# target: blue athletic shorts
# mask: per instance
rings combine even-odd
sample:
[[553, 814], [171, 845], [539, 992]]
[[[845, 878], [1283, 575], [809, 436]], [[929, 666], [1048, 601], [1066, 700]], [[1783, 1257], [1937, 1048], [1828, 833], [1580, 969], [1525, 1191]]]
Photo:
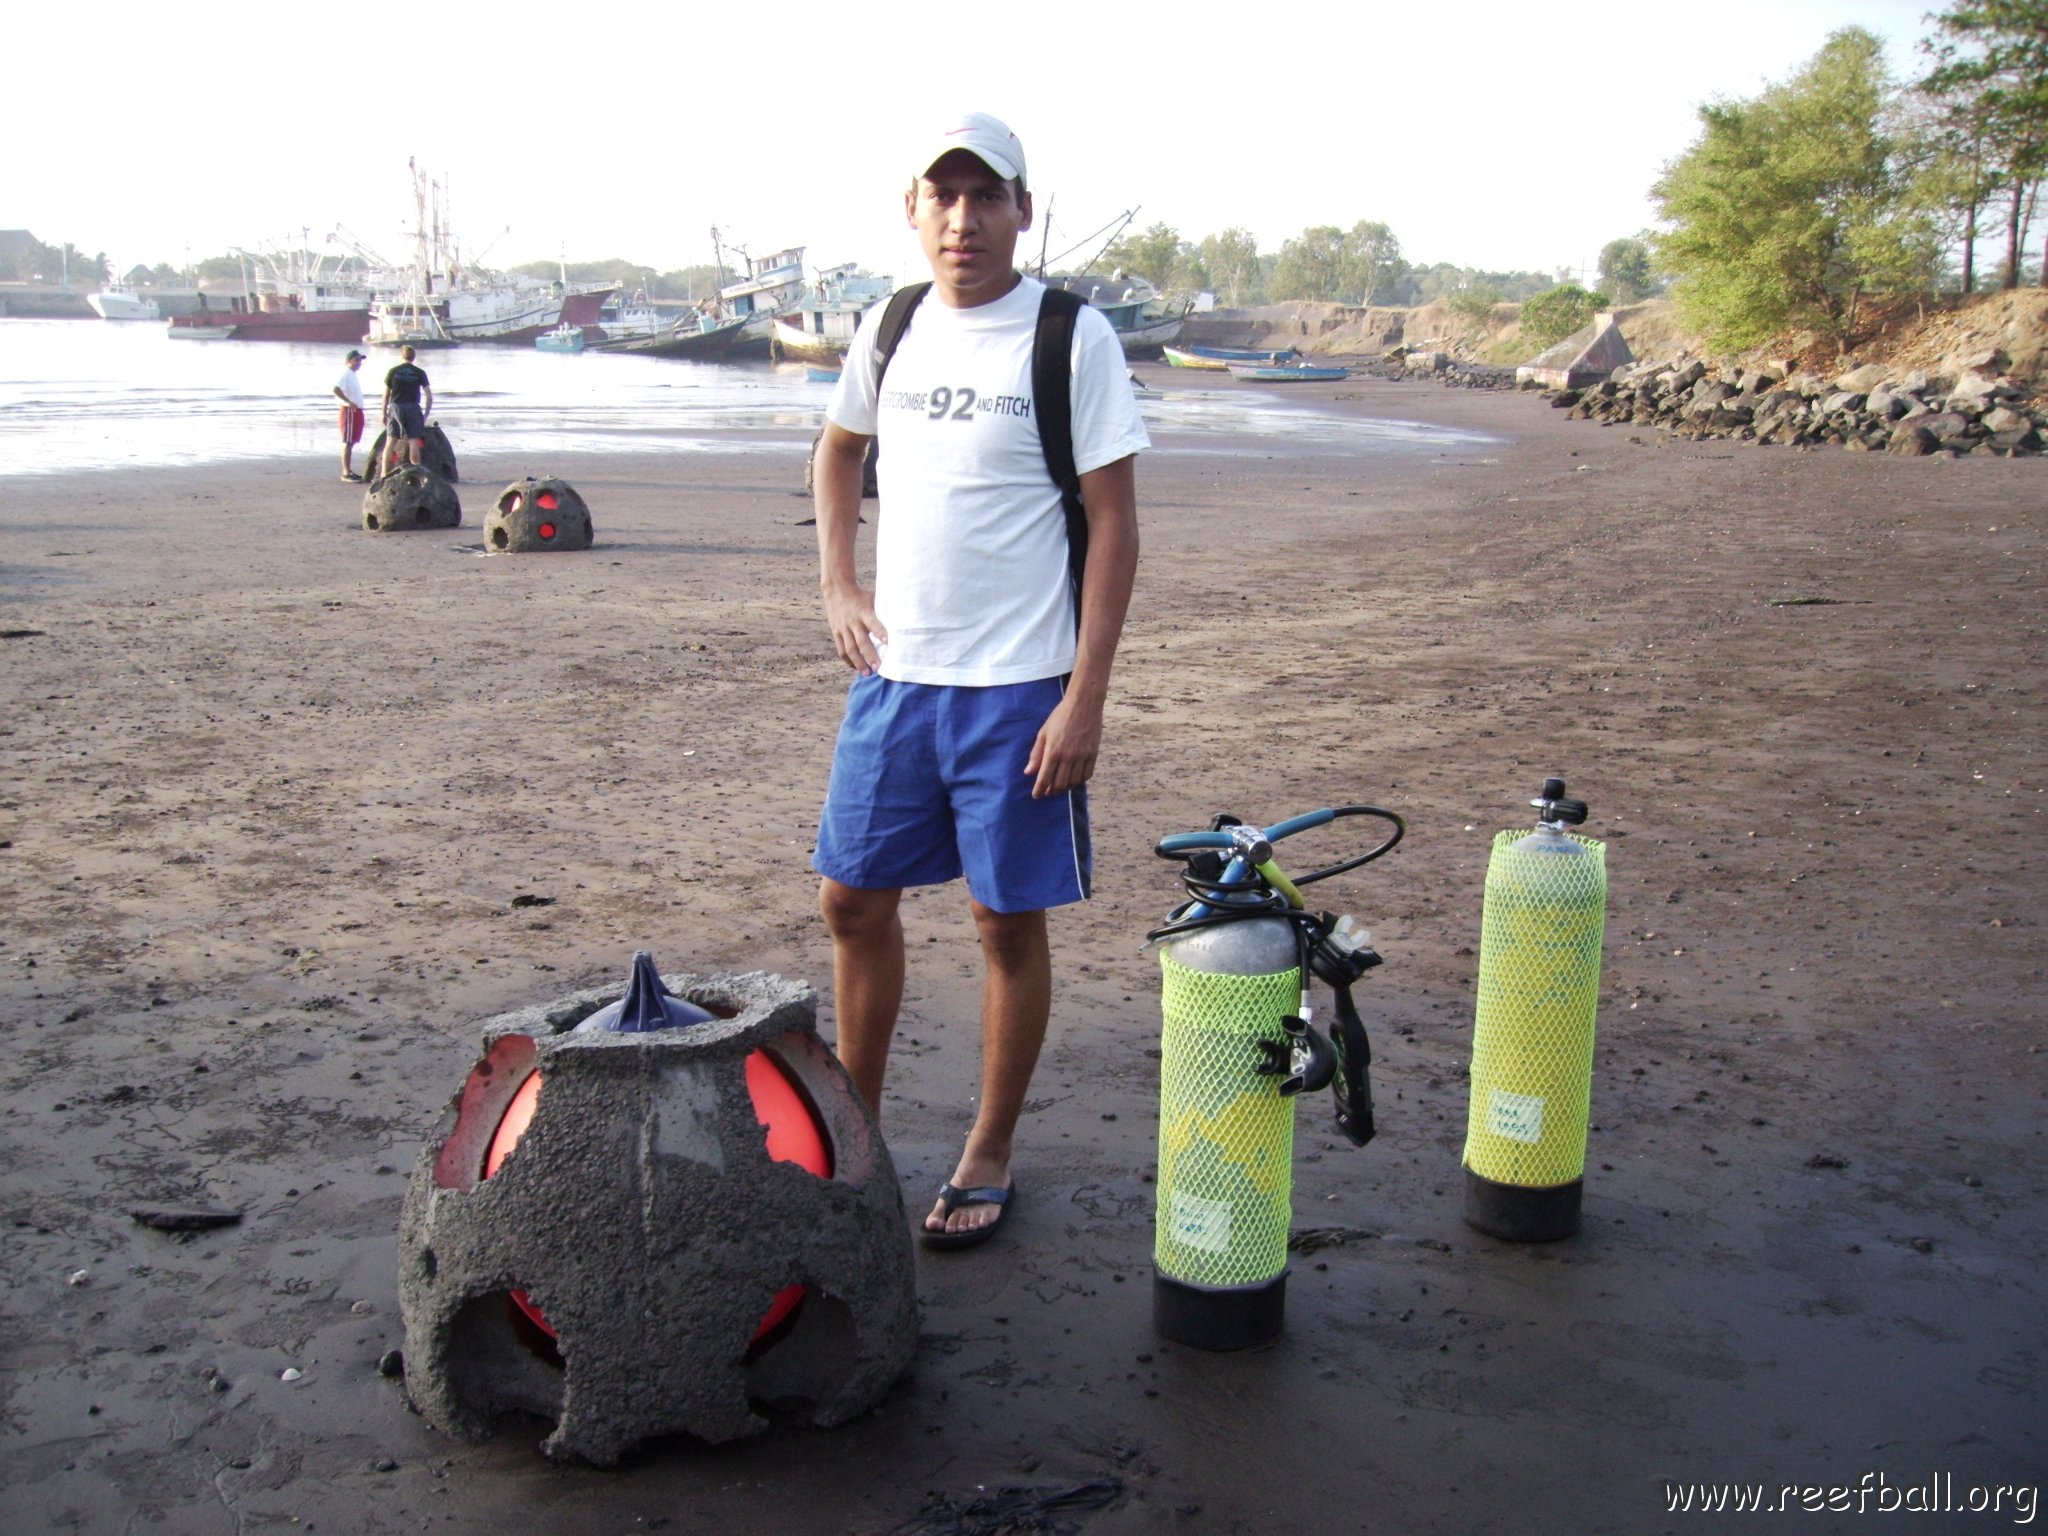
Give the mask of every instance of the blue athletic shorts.
[[410, 440], [423, 439], [425, 428], [424, 416], [420, 402], [395, 401], [392, 405], [389, 429], [392, 435]]
[[965, 873], [972, 898], [998, 913], [1030, 912], [1084, 900], [1091, 894], [1092, 858], [1085, 787], [1035, 800], [1024, 768], [1036, 735], [1063, 695], [1062, 678], [990, 687], [954, 687], [892, 681], [871, 674], [853, 681], [835, 753], [813, 866], [820, 874], [853, 888], [877, 890], [944, 883]]

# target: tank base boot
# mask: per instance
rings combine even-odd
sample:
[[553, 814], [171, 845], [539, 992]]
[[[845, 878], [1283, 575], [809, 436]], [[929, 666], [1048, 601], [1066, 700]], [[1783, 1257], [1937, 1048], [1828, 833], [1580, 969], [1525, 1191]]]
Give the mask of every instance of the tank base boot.
[[1155, 1273], [1154, 1290], [1154, 1323], [1157, 1333], [1174, 1342], [1211, 1351], [1237, 1350], [1270, 1342], [1281, 1334], [1284, 1322], [1286, 1270], [1271, 1280], [1260, 1284], [1227, 1288], [1192, 1285]]
[[1545, 1242], [1572, 1236], [1579, 1229], [1583, 1178], [1546, 1188], [1501, 1184], [1465, 1168], [1464, 1218], [1468, 1225], [1489, 1236], [1516, 1242]]

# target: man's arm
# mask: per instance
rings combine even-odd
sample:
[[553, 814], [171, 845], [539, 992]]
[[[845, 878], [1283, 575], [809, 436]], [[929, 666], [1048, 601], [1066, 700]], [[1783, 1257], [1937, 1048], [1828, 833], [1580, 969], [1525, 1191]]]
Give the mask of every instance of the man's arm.
[[353, 403], [338, 384], [332, 388], [332, 394], [345, 405], [349, 405]]
[[431, 416], [433, 407], [433, 392], [430, 384], [423, 384], [422, 389], [422, 422]]
[[851, 432], [828, 421], [816, 448], [813, 469], [814, 496], [824, 609], [836, 651], [847, 665], [865, 677], [880, 666], [876, 642], [887, 635], [874, 611], [874, 594], [858, 584], [856, 553], [864, 468], [870, 437]]
[[1078, 623], [1076, 661], [1063, 698], [1040, 731], [1023, 771], [1034, 777], [1033, 796], [1043, 798], [1085, 784], [1095, 771], [1110, 673], [1132, 593], [1139, 553], [1134, 454], [1080, 476], [1089, 536]]

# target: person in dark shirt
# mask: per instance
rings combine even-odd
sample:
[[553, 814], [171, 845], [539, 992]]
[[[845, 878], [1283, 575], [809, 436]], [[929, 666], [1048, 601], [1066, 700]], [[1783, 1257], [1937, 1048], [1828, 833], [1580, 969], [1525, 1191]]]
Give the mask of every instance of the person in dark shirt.
[[386, 436], [384, 473], [390, 473], [399, 464], [402, 444], [405, 461], [417, 465], [422, 460], [426, 419], [432, 410], [433, 396], [428, 374], [414, 364], [415, 349], [409, 345], [401, 348], [401, 363], [386, 374], [383, 407]]

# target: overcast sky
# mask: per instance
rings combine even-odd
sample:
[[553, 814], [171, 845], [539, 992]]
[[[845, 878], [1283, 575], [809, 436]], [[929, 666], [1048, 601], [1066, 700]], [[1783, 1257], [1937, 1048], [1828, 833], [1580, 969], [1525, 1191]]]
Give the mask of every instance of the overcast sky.
[[119, 268], [301, 238], [322, 247], [339, 224], [372, 249], [403, 258], [413, 217], [408, 157], [449, 184], [453, 218], [469, 252], [494, 264], [621, 257], [665, 270], [710, 260], [710, 227], [758, 254], [801, 243], [813, 268], [853, 259], [906, 280], [923, 271], [899, 199], [925, 139], [962, 109], [997, 113], [1021, 136], [1054, 256], [1131, 207], [1191, 239], [1241, 225], [1268, 251], [1310, 224], [1389, 223], [1409, 260], [1543, 271], [1591, 264], [1604, 242], [1650, 224], [1649, 186], [1697, 136], [1696, 105], [1785, 79], [1841, 25], [1862, 24], [1886, 37], [1895, 73], [1918, 71], [1927, 0], [1723, 0], [1709, 8], [1607, 3], [1364, 6], [1291, 0], [1229, 6], [951, 6], [917, 3], [656, 6], [629, 0], [590, 11], [421, 5], [174, 10], [110, 3], [12, 18], [7, 143], [0, 150], [0, 224], [110, 255]]

